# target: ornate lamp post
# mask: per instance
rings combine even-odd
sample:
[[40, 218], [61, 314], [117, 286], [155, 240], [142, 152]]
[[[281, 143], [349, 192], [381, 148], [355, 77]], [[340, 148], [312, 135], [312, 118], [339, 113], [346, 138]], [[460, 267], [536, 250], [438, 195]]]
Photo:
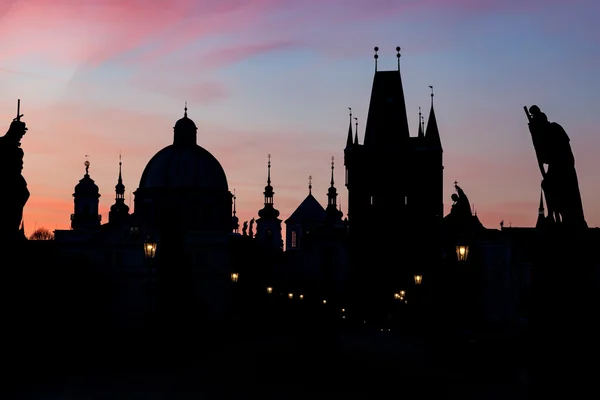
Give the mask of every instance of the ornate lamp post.
[[144, 254], [148, 270], [148, 302], [149, 312], [152, 308], [152, 297], [150, 293], [152, 274], [152, 270], [153, 264], [156, 254], [157, 246], [157, 242], [148, 236], [144, 243]]

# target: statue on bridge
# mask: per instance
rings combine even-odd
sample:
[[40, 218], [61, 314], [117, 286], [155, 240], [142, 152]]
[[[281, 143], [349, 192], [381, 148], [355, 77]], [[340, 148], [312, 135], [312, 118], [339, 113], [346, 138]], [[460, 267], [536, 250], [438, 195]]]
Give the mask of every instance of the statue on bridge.
[[[524, 106], [524, 109], [529, 121], [528, 125], [531, 135], [542, 178], [541, 184], [544, 194], [548, 211], [547, 222], [552, 223], [561, 223], [565, 226], [580, 228], [588, 228], [585, 220], [573, 153], [570, 144], [570, 139], [562, 126], [555, 122], [550, 122], [546, 116], [537, 105], [533, 105], [528, 109]], [[543, 165], [547, 164], [547, 170]]]
[[0, 240], [4, 243], [12, 243], [27, 240], [22, 229], [23, 209], [30, 196], [26, 181], [22, 175], [24, 151], [21, 147], [21, 140], [28, 129], [25, 122], [21, 121], [22, 114], [19, 114], [20, 110], [20, 100], [18, 100], [17, 111], [17, 116], [13, 119], [7, 132], [4, 136], [0, 137], [0, 186], [2, 195], [0, 197]]

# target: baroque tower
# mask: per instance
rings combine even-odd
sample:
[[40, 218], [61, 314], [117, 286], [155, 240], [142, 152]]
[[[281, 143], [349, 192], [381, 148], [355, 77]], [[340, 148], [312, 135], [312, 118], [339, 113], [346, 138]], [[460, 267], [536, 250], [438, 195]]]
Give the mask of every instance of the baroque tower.
[[84, 164], [85, 166], [85, 175], [76, 186], [73, 194], [74, 200], [74, 212], [71, 216], [71, 228], [74, 230], [83, 230], [98, 229], [101, 224], [101, 215], [99, 215], [99, 200], [100, 196], [98, 187], [90, 177], [89, 172], [90, 162], [86, 160]]
[[277, 209], [274, 208], [274, 191], [271, 185], [271, 156], [269, 153], [268, 158], [268, 168], [267, 185], [265, 186], [264, 197], [264, 207], [258, 213], [259, 217], [256, 221], [256, 239], [264, 244], [270, 245], [278, 249], [283, 249], [283, 243], [281, 229], [281, 220], [278, 218], [280, 213]]

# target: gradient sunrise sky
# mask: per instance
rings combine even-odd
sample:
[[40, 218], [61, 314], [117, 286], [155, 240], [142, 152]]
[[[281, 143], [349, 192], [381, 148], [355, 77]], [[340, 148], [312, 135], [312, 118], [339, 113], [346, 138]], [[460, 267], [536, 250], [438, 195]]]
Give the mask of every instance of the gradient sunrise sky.
[[236, 189], [238, 214], [242, 221], [251, 219], [263, 205], [267, 154], [271, 153], [275, 204], [285, 220], [308, 194], [308, 176], [313, 175], [313, 194], [325, 206], [332, 155], [336, 158], [336, 179], [343, 211], [347, 210], [347, 192], [344, 185], [343, 151], [348, 125], [348, 106], [353, 108], [362, 141], [374, 69], [373, 46], [380, 46], [379, 70], [396, 69], [396, 46], [402, 46], [401, 68], [412, 136], [416, 135], [419, 106], [427, 119], [430, 102], [429, 84], [434, 86], [436, 111], [444, 148], [445, 182], [445, 208], [448, 213], [454, 180], [459, 180], [486, 227], [497, 228], [501, 220], [516, 226], [534, 226], [540, 193], [540, 178], [522, 106], [538, 104], [551, 120], [561, 123], [571, 138], [588, 225], [600, 226], [598, 170], [600, 97], [600, 3], [596, 0], [583, 1], [523, 0], [311, 0], [299, 1], [277, 0], [4, 0], [0, 2], [0, 119], [7, 127], [14, 116], [18, 97], [29, 131], [22, 141], [25, 152], [24, 174], [32, 194], [23, 215], [28, 235], [37, 227], [69, 229], [73, 189], [84, 174], [85, 155], [89, 155], [90, 175], [100, 187], [103, 222], [114, 197], [120, 152], [128, 201], [147, 162], [158, 150], [172, 143], [174, 122], [183, 115], [184, 100], [188, 102], [189, 116], [198, 124], [198, 143], [216, 156], [225, 168], [231, 190]]

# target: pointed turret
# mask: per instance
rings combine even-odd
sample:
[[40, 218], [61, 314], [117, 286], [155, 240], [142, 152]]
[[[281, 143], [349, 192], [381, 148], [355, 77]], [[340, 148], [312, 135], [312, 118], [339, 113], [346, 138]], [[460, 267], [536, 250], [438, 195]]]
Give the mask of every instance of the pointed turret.
[[348, 107], [349, 111], [349, 124], [347, 138], [346, 145], [346, 149], [348, 149], [352, 147], [353, 141], [352, 122], [352, 112], [351, 107]]
[[433, 100], [434, 95], [433, 92], [433, 86], [428, 86], [431, 90], [431, 105], [430, 112], [425, 133], [425, 138], [427, 142], [429, 147], [442, 148], [441, 140], [434, 109]]
[[122, 166], [121, 155], [119, 155], [119, 166], [118, 181], [115, 187], [115, 194], [116, 192], [115, 203], [111, 207], [109, 213], [109, 224], [113, 225], [125, 222], [129, 214], [129, 206], [125, 202], [125, 187], [123, 183], [122, 174]]
[[328, 204], [326, 210], [327, 220], [331, 222], [340, 222], [343, 215], [341, 211], [337, 207], [337, 197], [338, 195], [337, 190], [334, 185], [334, 156], [331, 159], [331, 175], [330, 186], [327, 194], [328, 200]]
[[271, 185], [271, 156], [269, 153], [268, 158], [268, 164], [267, 185], [265, 186], [264, 197], [264, 206], [258, 213], [259, 217], [256, 221], [256, 238], [264, 243], [268, 243], [279, 249], [283, 248], [283, 240], [281, 234], [281, 221], [279, 218], [280, 212], [274, 208], [274, 191]]
[[[371, 146], [381, 148], [393, 148], [398, 145], [401, 145], [410, 138], [402, 81], [399, 66], [397, 71], [375, 71], [368, 114], [366, 124], [364, 142], [364, 146]], [[397, 48], [398, 67], [400, 56], [400, 47]]]

